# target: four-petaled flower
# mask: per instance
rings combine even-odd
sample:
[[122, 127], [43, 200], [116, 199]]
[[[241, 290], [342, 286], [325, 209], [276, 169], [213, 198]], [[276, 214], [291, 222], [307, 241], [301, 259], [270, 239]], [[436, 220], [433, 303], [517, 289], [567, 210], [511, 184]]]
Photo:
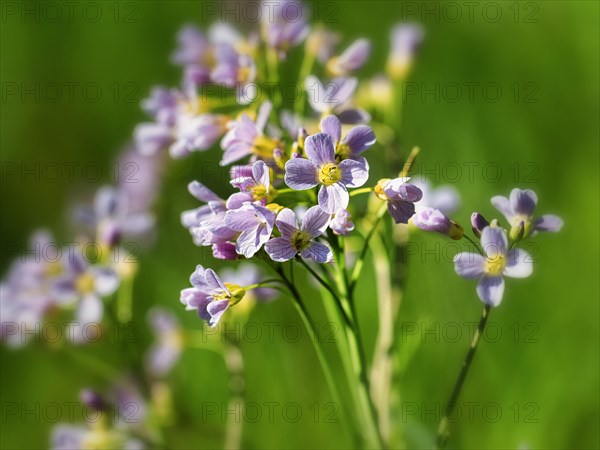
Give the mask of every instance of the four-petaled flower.
[[395, 223], [408, 223], [408, 220], [415, 214], [415, 207], [414, 203], [419, 201], [422, 197], [422, 191], [417, 187], [407, 182], [411, 179], [407, 177], [402, 177], [394, 179], [383, 179], [379, 181], [374, 191], [379, 198], [387, 202], [388, 210]]
[[315, 239], [324, 233], [329, 223], [330, 215], [321, 210], [317, 205], [307, 210], [302, 218], [300, 225], [294, 212], [287, 208], [283, 209], [278, 215], [276, 221], [277, 228], [281, 234], [281, 237], [271, 239], [265, 246], [265, 250], [274, 261], [281, 262], [287, 261], [299, 254], [306, 259], [310, 258], [318, 263], [325, 263], [331, 261], [333, 255], [331, 249], [326, 245], [315, 241]]
[[353, 128], [342, 138], [342, 123], [335, 115], [328, 115], [322, 119], [320, 125], [321, 131], [329, 135], [334, 140], [336, 160], [353, 159], [363, 163], [367, 168], [368, 166], [365, 158], [358, 156], [363, 152], [370, 147], [376, 142], [376, 137], [371, 127], [364, 125], [359, 125]]
[[533, 269], [532, 258], [525, 250], [517, 248], [509, 250], [506, 231], [498, 227], [488, 226], [483, 229], [481, 236], [481, 243], [485, 256], [467, 252], [458, 253], [454, 258], [455, 270], [457, 274], [467, 279], [480, 279], [477, 288], [477, 294], [482, 301], [491, 306], [498, 306], [502, 300], [505, 285], [503, 276], [514, 278], [525, 278], [531, 275]]
[[276, 215], [272, 210], [254, 203], [246, 202], [240, 208], [228, 211], [225, 216], [225, 222], [229, 228], [241, 233], [236, 242], [236, 252], [248, 258], [253, 257], [269, 239], [271, 235], [275, 221]]
[[335, 156], [335, 147], [332, 137], [325, 133], [319, 133], [307, 138], [305, 142], [305, 152], [309, 159], [299, 158], [290, 159], [285, 166], [285, 183], [294, 190], [306, 190], [321, 185], [318, 195], [319, 206], [327, 213], [332, 214], [338, 210], [347, 208], [349, 201], [348, 187], [360, 187], [368, 180], [368, 169], [362, 162], [349, 159], [337, 162]]

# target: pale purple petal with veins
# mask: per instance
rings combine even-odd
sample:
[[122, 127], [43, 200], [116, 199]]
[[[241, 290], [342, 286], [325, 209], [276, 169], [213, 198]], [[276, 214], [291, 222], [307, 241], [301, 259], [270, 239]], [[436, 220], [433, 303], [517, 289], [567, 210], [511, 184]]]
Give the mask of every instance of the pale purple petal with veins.
[[505, 283], [502, 277], [491, 277], [483, 276], [477, 286], [477, 293], [480, 299], [486, 304], [496, 307], [501, 303], [503, 296]]
[[489, 226], [483, 229], [481, 237], [481, 246], [488, 257], [493, 257], [497, 255], [506, 255], [508, 246], [508, 241], [506, 232], [503, 228]]
[[297, 190], [306, 190], [314, 187], [318, 185], [317, 174], [318, 168], [315, 163], [309, 160], [301, 158], [292, 158], [286, 162], [285, 169], [285, 183], [291, 188]]
[[347, 189], [339, 183], [336, 183], [328, 186], [322, 185], [318, 194], [318, 202], [320, 207], [326, 212], [333, 215], [338, 209], [346, 209], [349, 203], [349, 195]]
[[454, 262], [456, 273], [460, 276], [467, 279], [476, 279], [483, 275], [485, 267], [485, 261], [484, 257], [478, 254], [466, 252], [461, 252], [454, 256], [453, 262]]
[[506, 259], [506, 264], [503, 273], [506, 276], [514, 278], [525, 278], [530, 276], [533, 271], [533, 259], [529, 253], [522, 249], [513, 249], [508, 252]]
[[309, 258], [313, 260], [318, 263], [326, 263], [332, 261], [333, 255], [332, 251], [327, 245], [317, 242], [313, 242], [308, 248], [302, 251], [301, 256], [304, 258]]

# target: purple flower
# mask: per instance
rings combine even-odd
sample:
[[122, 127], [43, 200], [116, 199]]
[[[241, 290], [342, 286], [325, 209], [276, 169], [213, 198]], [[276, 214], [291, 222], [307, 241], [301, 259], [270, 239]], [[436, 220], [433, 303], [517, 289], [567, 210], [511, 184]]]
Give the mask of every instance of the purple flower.
[[264, 102], [259, 109], [255, 123], [246, 113], [242, 114], [239, 120], [231, 123], [230, 129], [221, 141], [221, 146], [224, 152], [220, 165], [224, 166], [232, 163], [252, 154], [260, 156], [265, 160], [271, 157], [276, 146], [275, 142], [264, 135], [263, 131], [266, 125], [272, 106], [270, 102]]
[[195, 151], [205, 151], [211, 148], [226, 130], [224, 116], [212, 114], [203, 114], [199, 115], [187, 114], [180, 114], [177, 118], [174, 134], [175, 138], [169, 149], [170, 155], [177, 160], [183, 158]]
[[335, 155], [337, 160], [353, 159], [361, 162], [368, 168], [366, 160], [359, 155], [374, 144], [377, 140], [371, 127], [364, 125], [359, 125], [352, 128], [342, 139], [341, 135], [342, 131], [342, 123], [335, 115], [328, 115], [321, 120], [320, 125], [321, 131], [329, 135], [334, 140], [335, 146]]
[[485, 227], [490, 226], [489, 222], [479, 213], [475, 212], [471, 215], [471, 224], [473, 232], [477, 237], [481, 237], [481, 233]]
[[186, 306], [186, 310], [196, 310], [199, 316], [208, 322], [212, 328], [217, 325], [223, 313], [227, 310], [231, 303], [238, 303], [243, 297], [246, 291], [238, 285], [224, 283], [212, 269], [206, 269], [199, 264], [190, 278], [190, 282], [194, 287], [181, 290], [180, 302]]
[[232, 45], [228, 44], [218, 44], [215, 50], [216, 66], [211, 73], [211, 78], [213, 82], [222, 84], [231, 88], [236, 87], [236, 97], [239, 104], [247, 104], [253, 101], [256, 96], [256, 87], [246, 86], [255, 81], [256, 75], [256, 68], [254, 60], [250, 55], [243, 53], [238, 53]]
[[241, 233], [237, 239], [236, 244], [236, 249], [237, 253], [249, 258], [255, 255], [269, 239], [271, 235], [275, 221], [276, 215], [273, 211], [257, 204], [247, 202], [238, 209], [228, 211], [225, 216], [225, 223], [230, 228]]
[[265, 246], [265, 250], [274, 261], [281, 262], [287, 261], [299, 254], [305, 259], [309, 258], [318, 263], [326, 263], [332, 260], [332, 250], [326, 245], [315, 241], [315, 239], [324, 233], [329, 223], [330, 215], [325, 213], [319, 206], [314, 206], [306, 211], [299, 226], [295, 213], [286, 207], [278, 214], [276, 222], [277, 227], [281, 234], [281, 237], [274, 238], [268, 241]]
[[307, 16], [307, 12], [299, 1], [289, 0], [280, 0], [276, 2], [264, 2], [264, 12], [262, 15], [262, 30], [263, 38], [269, 47], [278, 51], [280, 58], [284, 58], [289, 49], [301, 43], [309, 33], [310, 29], [306, 22]]
[[231, 242], [219, 242], [221, 243], [216, 243], [212, 245], [212, 249], [213, 255], [216, 259], [227, 260], [235, 260], [239, 257], [236, 251], [236, 244]]
[[377, 196], [382, 200], [387, 201], [388, 210], [395, 223], [408, 223], [408, 220], [415, 214], [415, 202], [418, 202], [422, 197], [422, 191], [417, 187], [408, 183], [411, 178], [403, 177], [393, 179], [383, 179], [379, 181], [374, 190]]
[[345, 236], [349, 234], [353, 231], [355, 227], [353, 222], [352, 222], [350, 213], [345, 209], [341, 209], [336, 212], [334, 217], [331, 221], [329, 226], [335, 235]]
[[183, 337], [180, 325], [174, 314], [167, 310], [159, 307], [155, 307], [148, 312], [148, 321], [155, 337], [155, 341], [146, 354], [145, 362], [148, 372], [154, 376], [159, 377], [164, 377], [178, 361], [183, 348]]
[[343, 123], [350, 124], [355, 124], [368, 122], [370, 118], [369, 114], [363, 110], [349, 107], [350, 102], [358, 84], [357, 78], [336, 78], [325, 84], [323, 84], [317, 77], [310, 75], [305, 82], [305, 88], [307, 92], [309, 103], [313, 110], [323, 115], [334, 114], [338, 116]]
[[178, 47], [172, 56], [172, 60], [175, 64], [183, 66], [185, 70], [185, 79], [198, 84], [206, 83], [210, 81], [210, 73], [214, 58], [212, 45], [205, 35], [199, 29], [192, 25], [187, 25], [182, 28], [177, 37], [178, 41]]
[[249, 166], [250, 172], [243, 166], [237, 166], [236, 170], [232, 171], [232, 177], [231, 184], [242, 192], [233, 195], [230, 199], [230, 202], [235, 195], [235, 201], [246, 202], [259, 202], [262, 206], [266, 205], [270, 192], [271, 188], [269, 168], [264, 161], [257, 161]]
[[511, 239], [516, 239], [522, 222], [524, 229], [523, 238], [540, 231], [556, 232], [560, 231], [563, 225], [563, 220], [559, 217], [555, 215], [544, 215], [535, 219], [533, 217], [537, 204], [538, 199], [536, 193], [531, 190], [523, 190], [515, 188], [511, 192], [509, 198], [501, 196], [496, 196], [491, 199], [492, 205], [502, 213], [511, 226], [510, 235]]
[[387, 71], [391, 78], [395, 80], [399, 80], [404, 79], [412, 64], [414, 56], [424, 37], [424, 31], [421, 25], [415, 24], [400, 24], [393, 28], [391, 34], [391, 50], [388, 58], [387, 67]]
[[346, 76], [358, 70], [364, 65], [371, 53], [371, 44], [369, 40], [365, 39], [359, 39], [354, 42], [338, 57], [331, 58], [327, 64], [328, 71], [334, 76]]
[[465, 252], [457, 254], [454, 258], [455, 270], [457, 274], [466, 279], [480, 279], [477, 288], [477, 294], [484, 303], [494, 307], [499, 305], [502, 300], [504, 289], [504, 283], [503, 276], [514, 278], [525, 278], [531, 275], [533, 268], [531, 256], [522, 249], [516, 249], [508, 250], [508, 241], [506, 231], [501, 228], [489, 226], [483, 229], [481, 236], [481, 244], [486, 256]]
[[150, 97], [146, 99], [142, 102], [142, 109], [148, 114], [155, 119], [157, 123], [168, 125], [174, 125], [178, 107], [178, 102], [181, 98], [181, 94], [177, 90], [171, 89], [161, 86], [154, 86], [151, 91]]
[[445, 216], [445, 214], [439, 210], [434, 208], [423, 208], [418, 210], [412, 218], [414, 225], [421, 230], [432, 232], [436, 232], [450, 237], [455, 240], [458, 240], [462, 238], [464, 233], [462, 227]]
[[308, 159], [300, 158], [293, 158], [286, 162], [285, 169], [285, 182], [291, 188], [297, 190], [305, 190], [321, 185], [318, 195], [319, 206], [327, 213], [332, 214], [338, 210], [347, 208], [349, 201], [348, 187], [360, 187], [368, 180], [368, 168], [361, 162], [350, 159], [344, 160], [338, 163], [335, 157], [335, 148], [333, 139], [327, 133], [320, 133], [309, 137], [305, 140], [305, 149]]

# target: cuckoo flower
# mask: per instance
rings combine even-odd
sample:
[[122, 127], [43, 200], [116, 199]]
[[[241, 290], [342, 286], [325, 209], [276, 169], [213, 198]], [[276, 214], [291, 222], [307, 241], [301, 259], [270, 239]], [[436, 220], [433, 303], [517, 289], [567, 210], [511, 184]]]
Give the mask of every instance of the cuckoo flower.
[[407, 183], [411, 178], [403, 177], [393, 179], [383, 179], [379, 181], [374, 190], [378, 198], [387, 202], [388, 210], [395, 223], [408, 223], [408, 220], [415, 214], [415, 202], [418, 202], [422, 197], [422, 193], [420, 189], [412, 184]]
[[291, 210], [286, 208], [279, 212], [276, 222], [277, 228], [281, 234], [281, 237], [271, 239], [265, 246], [265, 250], [274, 261], [281, 262], [287, 261], [299, 254], [306, 259], [310, 258], [318, 263], [326, 263], [332, 260], [332, 250], [326, 245], [315, 241], [315, 239], [324, 233], [329, 223], [330, 215], [326, 213], [317, 206], [313, 206], [305, 212], [299, 225], [295, 213]]
[[413, 223], [416, 227], [425, 231], [436, 232], [450, 237], [455, 240], [458, 240], [462, 238], [464, 233], [462, 227], [447, 217], [443, 212], [438, 209], [427, 207], [423, 208], [419, 208], [412, 218]]
[[258, 155], [265, 159], [270, 158], [276, 145], [274, 141], [264, 135], [264, 130], [272, 107], [271, 103], [267, 101], [262, 104], [258, 111], [255, 123], [247, 114], [243, 113], [238, 120], [230, 124], [230, 129], [221, 141], [221, 146], [224, 152], [220, 165], [224, 166], [232, 163], [252, 154]]
[[171, 369], [178, 361], [183, 348], [183, 336], [181, 327], [176, 317], [169, 311], [160, 307], [155, 307], [148, 312], [148, 322], [155, 336], [155, 341], [148, 351], [145, 361], [146, 368], [150, 374], [158, 377], [162, 377], [168, 374]]
[[184, 67], [185, 75], [185, 79], [193, 82], [197, 84], [208, 83], [210, 80], [210, 74], [211, 70], [214, 65], [214, 53], [212, 44], [206, 36], [197, 28], [191, 25], [187, 25], [181, 29], [177, 37], [178, 43], [178, 47], [172, 56], [173, 63]]
[[336, 160], [341, 161], [341, 160], [350, 159], [358, 160], [368, 167], [366, 160], [359, 155], [374, 144], [377, 140], [371, 127], [364, 125], [359, 125], [350, 129], [342, 140], [342, 123], [335, 115], [328, 115], [321, 120], [320, 125], [321, 131], [329, 135], [334, 140], [335, 146], [335, 152]]
[[336, 212], [334, 218], [330, 221], [329, 227], [335, 235], [345, 236], [349, 234], [353, 231], [355, 227], [352, 221], [350, 213], [345, 209], [341, 209]]
[[263, 38], [269, 47], [276, 50], [279, 54], [279, 58], [284, 58], [289, 49], [301, 43], [309, 33], [310, 29], [306, 22], [308, 12], [299, 1], [289, 0], [281, 0], [276, 2], [265, 2], [265, 6], [271, 3], [271, 7], [266, 9], [261, 17], [262, 21], [262, 32]]
[[193, 287], [181, 290], [180, 302], [186, 306], [186, 310], [196, 310], [199, 316], [208, 322], [212, 328], [217, 325], [222, 315], [228, 308], [232, 304], [239, 302], [245, 296], [245, 290], [237, 284], [224, 283], [212, 269], [206, 269], [202, 266], [198, 265], [195, 271], [190, 277], [190, 281]]
[[307, 92], [309, 103], [313, 110], [323, 115], [334, 114], [338, 116], [343, 123], [350, 124], [364, 123], [370, 120], [369, 114], [363, 110], [350, 107], [349, 105], [358, 84], [357, 78], [349, 78], [337, 77], [324, 85], [317, 77], [310, 75], [305, 82], [305, 88]]
[[349, 200], [348, 187], [360, 187], [368, 180], [368, 168], [361, 162], [349, 159], [344, 160], [338, 163], [335, 157], [335, 148], [333, 139], [327, 133], [319, 133], [307, 138], [305, 142], [305, 152], [309, 159], [299, 158], [290, 159], [285, 166], [285, 182], [291, 188], [297, 190], [305, 190], [321, 185], [318, 195], [319, 206], [327, 213], [332, 214], [340, 209], [344, 209], [348, 206]]
[[259, 202], [265, 207], [271, 190], [269, 168], [264, 161], [257, 161], [250, 166], [250, 171], [247, 171], [244, 166], [238, 166], [236, 170], [232, 170], [232, 177], [231, 184], [241, 190], [241, 193], [233, 194], [228, 201], [237, 201], [242, 203], [247, 202]]
[[225, 223], [230, 228], [241, 233], [237, 239], [236, 244], [236, 249], [237, 253], [248, 258], [253, 257], [269, 239], [271, 235], [275, 221], [276, 215], [273, 211], [260, 205], [247, 202], [237, 209], [228, 211], [225, 216]]
[[544, 215], [535, 219], [532, 217], [536, 208], [538, 199], [536, 193], [531, 190], [523, 190], [516, 188], [511, 191], [509, 198], [501, 196], [496, 196], [491, 199], [492, 205], [502, 213], [511, 226], [510, 235], [511, 239], [517, 239], [522, 222], [524, 227], [523, 238], [538, 231], [559, 232], [563, 225], [563, 222], [561, 218], [555, 215]]
[[466, 279], [480, 279], [477, 288], [477, 294], [484, 303], [494, 307], [499, 305], [502, 300], [504, 289], [504, 281], [503, 276], [514, 278], [525, 278], [531, 275], [533, 268], [531, 256], [524, 249], [508, 249], [508, 241], [506, 231], [498, 227], [488, 226], [483, 229], [481, 236], [481, 244], [486, 256], [465, 252], [459, 253], [454, 258], [455, 270], [457, 274]]
[[387, 72], [392, 79], [397, 80], [401, 80], [405, 78], [412, 65], [414, 56], [424, 37], [424, 32], [422, 26], [415, 24], [401, 24], [394, 27], [391, 33], [391, 50], [388, 58], [387, 67]]
[[359, 39], [351, 44], [340, 56], [331, 58], [327, 64], [328, 71], [334, 76], [346, 76], [360, 69], [366, 63], [371, 51], [371, 44], [369, 40], [365, 39]]
[[236, 87], [237, 99], [239, 103], [244, 104], [250, 103], [255, 97], [256, 89], [245, 89], [246, 85], [253, 82], [256, 77], [256, 68], [254, 60], [250, 55], [243, 53], [238, 53], [232, 45], [223, 43], [216, 46], [215, 54], [217, 63], [211, 74], [212, 81], [231, 88]]

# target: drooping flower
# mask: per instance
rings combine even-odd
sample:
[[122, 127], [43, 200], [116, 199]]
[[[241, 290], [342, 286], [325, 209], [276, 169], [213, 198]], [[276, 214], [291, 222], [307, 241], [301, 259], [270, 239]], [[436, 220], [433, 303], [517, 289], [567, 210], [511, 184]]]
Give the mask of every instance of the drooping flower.
[[509, 198], [501, 196], [494, 196], [491, 200], [492, 205], [502, 213], [511, 226], [510, 233], [511, 240], [517, 239], [520, 227], [524, 228], [523, 234], [523, 238], [541, 231], [556, 232], [560, 231], [563, 225], [563, 220], [559, 217], [555, 215], [544, 215], [534, 219], [533, 217], [537, 204], [538, 199], [536, 193], [531, 190], [523, 190], [516, 188], [511, 191]]
[[420, 189], [412, 184], [407, 183], [411, 179], [407, 177], [402, 177], [394, 179], [383, 179], [378, 182], [374, 190], [379, 199], [387, 201], [388, 211], [396, 224], [408, 223], [408, 220], [415, 214], [415, 202], [418, 202], [422, 197], [422, 193]]
[[462, 238], [464, 233], [462, 227], [455, 222], [449, 219], [443, 212], [438, 209], [428, 207], [417, 210], [415, 214], [412, 218], [412, 221], [416, 227], [425, 231], [433, 232], [437, 232], [453, 239], [458, 240]]
[[269, 239], [271, 235], [275, 221], [276, 213], [269, 209], [254, 203], [245, 202], [244, 205], [237, 209], [228, 211], [225, 216], [225, 223], [231, 229], [241, 233], [236, 240], [236, 249], [237, 253], [251, 259]]
[[238, 120], [230, 124], [230, 129], [221, 141], [221, 146], [224, 152], [220, 165], [224, 166], [232, 163], [252, 154], [260, 156], [264, 159], [271, 158], [276, 145], [275, 141], [265, 136], [264, 131], [272, 107], [271, 103], [267, 101], [262, 104], [257, 114], [256, 123], [244, 112]]
[[506, 231], [500, 227], [488, 226], [483, 229], [481, 236], [481, 243], [485, 256], [467, 252], [458, 253], [454, 258], [455, 270], [457, 274], [466, 279], [478, 279], [477, 294], [484, 303], [491, 306], [498, 306], [502, 300], [505, 285], [503, 276], [514, 278], [525, 278], [531, 275], [533, 269], [532, 258], [525, 250], [516, 248], [509, 250]]
[[155, 337], [155, 341], [148, 351], [145, 361], [146, 368], [151, 375], [158, 377], [164, 377], [178, 361], [183, 348], [183, 337], [181, 328], [179, 323], [175, 316], [169, 311], [163, 308], [155, 307], [148, 312], [148, 321]]
[[355, 226], [352, 221], [350, 213], [345, 209], [339, 209], [335, 214], [328, 227], [333, 231], [334, 234], [341, 236], [345, 236], [349, 234], [354, 230]]
[[308, 14], [301, 2], [294, 0], [281, 0], [276, 2], [264, 2], [264, 13], [261, 17], [262, 21], [262, 35], [264, 40], [270, 48], [275, 49], [278, 53], [280, 58], [284, 58], [288, 51], [293, 47], [301, 43], [306, 37], [310, 30], [306, 20]]
[[245, 289], [236, 284], [224, 283], [212, 269], [206, 269], [199, 264], [190, 278], [190, 282], [194, 287], [181, 290], [180, 302], [186, 306], [186, 310], [196, 310], [199, 316], [206, 321], [212, 327], [217, 325], [223, 313], [228, 309], [230, 305], [238, 302], [245, 296]]
[[325, 232], [329, 223], [330, 215], [326, 213], [318, 206], [313, 206], [307, 210], [303, 216], [300, 224], [298, 224], [298, 220], [295, 213], [291, 209], [286, 208], [279, 212], [276, 222], [277, 228], [281, 234], [281, 237], [273, 238], [266, 243], [265, 250], [274, 261], [281, 262], [287, 261], [299, 254], [303, 259], [311, 259], [318, 263], [326, 263], [332, 260], [332, 251], [328, 246], [315, 240]]
[[331, 58], [327, 64], [327, 68], [332, 76], [347, 76], [358, 70], [364, 65], [371, 53], [371, 44], [369, 40], [363, 38], [355, 41], [339, 56]]
[[370, 119], [370, 115], [364, 110], [351, 107], [350, 105], [352, 97], [357, 87], [358, 83], [357, 78], [348, 78], [338, 77], [325, 84], [320, 81], [317, 77], [310, 75], [305, 82], [305, 88], [307, 92], [308, 100], [313, 110], [323, 115], [333, 114], [338, 116], [342, 123], [349, 124], [367, 123]]
[[387, 64], [387, 74], [394, 80], [401, 80], [405, 78], [413, 63], [414, 56], [424, 37], [424, 31], [421, 25], [415, 24], [399, 24], [392, 29], [391, 36], [391, 48]]
[[321, 131], [331, 136], [334, 141], [335, 147], [335, 155], [337, 160], [340, 161], [347, 159], [353, 159], [361, 162], [368, 168], [366, 160], [359, 155], [370, 147], [376, 142], [376, 138], [372, 128], [366, 125], [359, 125], [354, 127], [342, 138], [342, 123], [335, 115], [328, 115], [323, 118], [320, 123]]
[[321, 185], [318, 195], [319, 206], [327, 213], [332, 214], [341, 209], [347, 208], [349, 201], [348, 187], [354, 188], [364, 185], [368, 178], [368, 169], [362, 162], [350, 159], [336, 162], [334, 141], [331, 136], [325, 133], [319, 133], [307, 138], [305, 142], [305, 152], [309, 159], [299, 158], [293, 158], [286, 162], [285, 169], [285, 182], [291, 188], [297, 190], [305, 190]]

